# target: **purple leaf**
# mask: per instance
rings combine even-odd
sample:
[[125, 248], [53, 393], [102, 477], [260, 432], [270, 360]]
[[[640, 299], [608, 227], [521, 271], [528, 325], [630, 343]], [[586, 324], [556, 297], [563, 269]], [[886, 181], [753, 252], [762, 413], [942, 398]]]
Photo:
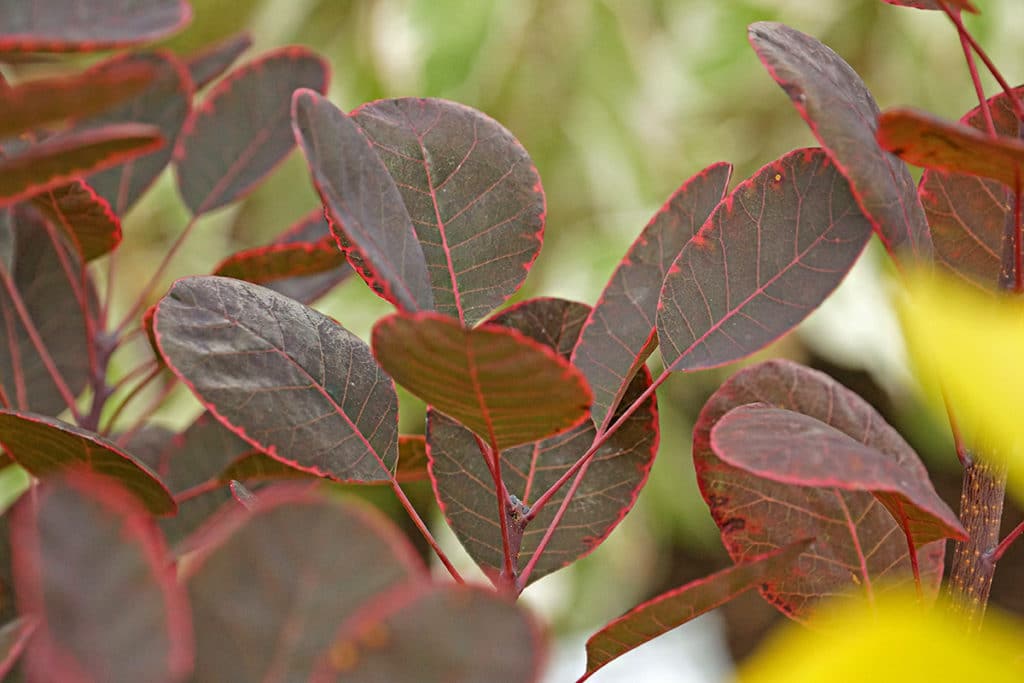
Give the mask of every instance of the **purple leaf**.
[[[324, 295], [351, 275], [352, 270], [346, 261], [337, 267], [325, 272], [313, 275], [292, 277], [266, 283], [265, 286], [308, 305]], [[324, 239], [334, 240], [322, 207], [311, 211], [308, 215], [291, 227], [271, 243], [278, 246], [299, 243], [318, 243]]]
[[969, 537], [955, 514], [938, 496], [928, 479], [917, 477], [918, 470], [909, 471], [888, 455], [810, 416], [761, 404], [751, 404], [735, 408], [720, 418], [711, 431], [711, 446], [716, 456], [724, 462], [755, 476], [781, 484], [851, 491], [869, 491], [881, 502], [913, 539], [916, 547], [946, 537], [964, 541]]
[[685, 182], [651, 220], [621, 262], [584, 325], [579, 344], [573, 353], [572, 361], [586, 376], [594, 393], [592, 420], [599, 426], [605, 423], [609, 414], [619, 403], [629, 383], [656, 345], [655, 321], [658, 299], [666, 274], [679, 252], [698, 231], [725, 195], [732, 169], [731, 165], [722, 163], [710, 166]]
[[[721, 533], [724, 545], [735, 562], [808, 538], [816, 539], [789, 575], [760, 590], [767, 600], [787, 615], [802, 620], [813, 612], [819, 598], [852, 592], [870, 596], [879, 591], [905, 586], [912, 578], [906, 539], [898, 523], [874, 495], [866, 491], [845, 491], [783, 484], [756, 477], [719, 459], [711, 449], [711, 432], [722, 416], [738, 406], [757, 402], [800, 413], [827, 424], [868, 447], [885, 454], [905, 470], [907, 479], [927, 480], [927, 472], [912, 449], [863, 399], [823, 374], [789, 361], [774, 360], [744, 369], [719, 388], [702, 409], [694, 429], [693, 453], [699, 488]], [[926, 593], [933, 594], [941, 582], [945, 541], [936, 541], [918, 549], [920, 569]]]
[[379, 321], [372, 330], [372, 344], [375, 357], [394, 379], [434, 408], [458, 420], [499, 450], [563, 432], [576, 426], [586, 418], [591, 395], [582, 374], [556, 353], [519, 332], [495, 325], [466, 329], [455, 318], [432, 312], [416, 314], [395, 313]]
[[811, 544], [809, 540], [795, 543], [785, 548], [758, 556], [662, 594], [638, 606], [606, 625], [587, 641], [587, 666], [585, 675], [579, 679], [581, 683], [610, 662], [645, 643], [727, 602], [748, 590], [770, 582], [784, 575], [800, 554]]
[[[657, 449], [658, 437], [656, 404], [653, 397], [643, 404], [593, 457], [561, 523], [529, 577], [532, 582], [590, 553], [605, 539], [630, 510], [646, 480]], [[457, 423], [432, 410], [428, 412], [428, 457], [437, 500], [455, 534], [471, 556], [484, 570], [496, 575], [503, 565], [502, 539], [492, 476], [475, 436]], [[591, 447], [597, 430], [590, 420], [561, 435], [508, 449], [501, 452], [502, 476], [507, 491], [520, 501], [524, 512]], [[490, 320], [485, 327], [497, 324], [516, 329], [568, 359], [590, 310], [584, 304], [548, 298], [525, 301]], [[565, 497], [566, 485], [549, 501], [532, 522], [521, 527], [521, 545], [514, 566], [521, 570], [530, 559]], [[646, 367], [631, 383], [624, 406], [633, 402], [651, 383]]]
[[545, 220], [545, 200], [539, 175], [528, 154], [507, 129], [479, 111], [454, 102], [437, 99], [402, 98], [366, 103], [351, 114], [386, 166], [400, 192], [426, 259], [436, 311], [458, 318], [466, 326], [472, 326], [519, 289], [541, 247]]
[[223, 74], [252, 44], [252, 37], [247, 31], [229, 37], [211, 46], [192, 56], [187, 63], [188, 69], [194, 88], [198, 91]]
[[928, 226], [914, 189], [914, 182], [905, 164], [879, 146], [875, 138], [879, 110], [872, 96], [856, 72], [837, 54], [814, 38], [782, 24], [758, 21], [749, 27], [749, 40], [764, 65], [787, 94], [818, 140], [850, 183], [854, 195], [889, 252], [897, 256], [906, 248], [917, 260], [930, 260], [932, 250]]
[[82, 180], [75, 180], [70, 183], [37, 195], [30, 200], [56, 227], [60, 228], [74, 245], [81, 259], [88, 261], [113, 251], [120, 244], [122, 237], [121, 222], [107, 201]]
[[378, 294], [404, 311], [431, 310], [434, 304], [424, 255], [398, 190], [386, 168], [356, 124], [325, 98], [309, 91], [295, 93], [292, 116], [295, 135], [307, 159], [314, 183], [329, 214], [333, 231], [353, 267]]
[[31, 0], [31, 2], [0, 2], [0, 52], [39, 52], [94, 51], [131, 45], [152, 40], [174, 33], [190, 21], [192, 15], [190, 5], [184, 0], [76, 0], [70, 4], [67, 0]]
[[427, 582], [426, 572], [411, 546], [393, 526], [369, 508], [298, 494], [284, 487], [258, 495], [252, 512], [233, 505], [207, 532], [214, 540], [202, 550], [186, 578], [193, 609], [197, 650], [194, 681], [233, 681], [306, 680], [346, 618], [391, 588]]
[[195, 216], [228, 204], [252, 191], [290, 152], [295, 143], [289, 124], [292, 92], [301, 88], [310, 88], [320, 92], [326, 91], [329, 77], [327, 64], [315, 53], [300, 47], [286, 47], [264, 55], [236, 70], [216, 85], [188, 120], [175, 150], [178, 183], [184, 201]]
[[315, 683], [409, 681], [420, 683], [533, 683], [539, 681], [545, 652], [544, 640], [539, 627], [525, 610], [492, 591], [472, 586], [420, 586], [396, 588], [364, 608], [346, 622], [309, 680]]
[[169, 491], [153, 471], [141, 462], [97, 434], [46, 416], [0, 410], [0, 441], [9, 456], [37, 478], [48, 478], [73, 468], [86, 469], [96, 475], [113, 479], [130, 492], [152, 513], [158, 515], [174, 514], [176, 505]]
[[35, 496], [26, 496], [16, 505], [12, 527], [13, 540], [19, 549], [15, 564], [15, 583], [22, 612], [39, 617], [39, 625], [25, 656], [29, 680], [130, 682], [143, 680], [164, 683], [182, 680], [192, 668], [192, 649], [190, 620], [187, 602], [161, 537], [148, 514], [122, 488], [79, 471], [56, 483], [43, 485]]
[[682, 250], [665, 280], [657, 315], [657, 326], [664, 366], [675, 372], [717, 367], [755, 353], [796, 326], [835, 289], [857, 259], [871, 235], [871, 226], [850, 194], [849, 185], [821, 149], [797, 150], [770, 164], [735, 188]]
[[292, 466], [341, 481], [376, 481], [390, 479], [398, 456], [397, 401], [393, 384], [376, 363], [364, 343], [331, 319], [273, 291], [241, 281], [216, 277], [194, 277], [178, 280], [157, 307], [153, 324], [160, 353], [177, 376], [183, 380], [214, 416], [248, 443]]
[[290, 278], [307, 277], [323, 273], [343, 266], [346, 262], [345, 256], [340, 252], [333, 238], [328, 236], [318, 242], [294, 242], [258, 247], [237, 252], [217, 265], [214, 271], [214, 275], [239, 279], [258, 284], [264, 284]]

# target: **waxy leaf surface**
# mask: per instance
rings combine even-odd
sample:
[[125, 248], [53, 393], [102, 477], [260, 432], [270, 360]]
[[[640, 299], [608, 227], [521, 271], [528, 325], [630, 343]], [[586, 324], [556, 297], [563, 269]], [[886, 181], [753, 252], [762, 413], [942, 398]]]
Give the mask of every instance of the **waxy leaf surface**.
[[303, 87], [325, 93], [329, 79], [328, 68], [325, 62], [313, 52], [301, 47], [287, 47], [267, 54], [237, 69], [215, 86], [189, 119], [175, 150], [178, 184], [185, 203], [196, 216], [228, 204], [250, 192], [275, 168], [294, 147], [295, 141], [289, 124], [292, 92]]
[[[657, 408], [653, 397], [648, 399], [594, 455], [560, 525], [528, 578], [532, 582], [590, 553], [606, 538], [631, 508], [645, 482], [658, 446]], [[503, 566], [503, 548], [494, 482], [487, 462], [472, 432], [433, 410], [428, 412], [428, 457], [437, 500], [456, 536], [478, 564], [494, 576]], [[530, 559], [564, 499], [570, 484], [563, 486], [531, 522], [523, 526], [522, 515], [593, 445], [597, 428], [589, 419], [566, 433], [508, 449], [501, 452], [502, 478], [508, 493], [519, 499], [511, 513], [510, 528], [519, 528], [514, 537], [521, 538], [513, 565], [520, 572]], [[518, 330], [567, 359], [573, 350], [590, 309], [584, 304], [548, 298], [525, 301], [487, 322]], [[622, 405], [625, 410], [651, 383], [646, 367], [633, 379]]]
[[192, 650], [190, 620], [183, 587], [179, 584], [162, 539], [151, 518], [131, 495], [107, 480], [72, 472], [70, 476], [42, 486], [36, 496], [26, 496], [16, 505], [11, 535], [19, 550], [15, 564], [15, 582], [21, 610], [41, 620], [25, 655], [30, 680], [131, 682], [144, 680], [159, 683], [181, 681], [191, 668]]
[[316, 683], [380, 683], [396, 681], [415, 681], [419, 683], [495, 683], [532, 683], [539, 680], [545, 648], [540, 630], [524, 609], [502, 596], [480, 587], [449, 585], [445, 586], [420, 586], [395, 590], [359, 612], [347, 622], [310, 680]]
[[191, 9], [186, 0], [74, 0], [31, 0], [27, 2], [14, 0], [0, 3], [0, 52], [93, 51], [131, 45], [156, 39], [174, 32], [191, 20]]
[[18, 660], [30, 638], [34, 633], [39, 621], [36, 617], [20, 617], [4, 625], [0, 630], [0, 677], [7, 676]]
[[427, 574], [412, 548], [393, 526], [368, 508], [289, 493], [285, 488], [257, 495], [254, 511], [237, 506], [216, 520], [216, 526], [208, 529], [209, 536], [221, 538], [205, 548], [186, 578], [193, 611], [197, 647], [195, 681], [224, 681], [307, 680], [346, 618], [390, 589], [427, 581]]
[[310, 91], [299, 91], [294, 97], [292, 117], [295, 136], [307, 159], [314, 183], [329, 214], [332, 230], [356, 271], [382, 297], [405, 311], [431, 310], [434, 305], [424, 254], [394, 180], [357, 125], [327, 99]]
[[587, 666], [585, 675], [579, 679], [579, 683], [589, 678], [598, 670], [615, 659], [649, 641], [725, 603], [750, 589], [770, 582], [784, 575], [810, 541], [802, 541], [725, 569], [662, 594], [634, 608], [605, 626], [587, 641]]
[[[353, 273], [342, 253], [339, 265], [322, 273], [285, 278], [266, 283], [265, 286], [308, 305], [318, 299], [345, 280]], [[322, 207], [314, 210], [274, 240], [270, 246], [279, 246], [293, 244], [317, 244], [326, 239], [331, 240], [333, 248], [337, 249], [329, 224]]]
[[[876, 497], [866, 491], [849, 491], [784, 484], [756, 477], [717, 458], [711, 447], [711, 430], [732, 409], [750, 403], [761, 403], [810, 416], [887, 455], [906, 471], [906, 478], [927, 480], [927, 472], [912, 449], [863, 399], [823, 374], [789, 361], [775, 360], [741, 370], [715, 392], [702, 409], [694, 429], [693, 454], [699, 488], [722, 535], [723, 544], [735, 562], [808, 538], [816, 539], [790, 574], [760, 591], [774, 606], [791, 617], [803, 619], [813, 612], [820, 597], [858, 593], [869, 596], [913, 581], [906, 539], [898, 523]], [[937, 590], [942, 575], [945, 541], [936, 541], [917, 549], [924, 589], [930, 594]]]
[[174, 514], [176, 505], [170, 493], [154, 472], [141, 462], [97, 434], [46, 416], [0, 410], [0, 442], [9, 456], [36, 477], [46, 478], [76, 467], [88, 470], [97, 475], [112, 478], [129, 491], [151, 512], [158, 515]]
[[916, 547], [945, 537], [967, 541], [967, 534], [954, 513], [937, 494], [928, 479], [908, 478], [908, 471], [893, 458], [812, 417], [788, 410], [753, 404], [735, 408], [718, 420], [711, 433], [711, 447], [719, 459], [750, 474], [779, 483], [822, 488], [869, 491], [883, 504], [912, 538]]
[[725, 195], [732, 169], [730, 164], [720, 163], [709, 167], [685, 182], [650, 221], [619, 265], [585, 323], [579, 343], [572, 356], [572, 363], [583, 371], [593, 391], [592, 420], [600, 427], [617, 405], [636, 372], [653, 350], [657, 340], [655, 330], [658, 299], [665, 277], [680, 251], [698, 231]]
[[80, 258], [87, 261], [101, 256], [115, 249], [122, 239], [121, 222], [107, 201], [96, 193], [94, 189], [83, 181], [75, 180], [66, 185], [57, 187], [33, 197], [32, 202], [54, 225], [62, 230], [76, 247]]
[[494, 324], [466, 330], [456, 319], [437, 313], [427, 312], [418, 314], [394, 314], [378, 322], [372, 331], [372, 344], [375, 357], [395, 380], [436, 409], [456, 419], [499, 450], [563, 432], [579, 424], [587, 415], [591, 394], [581, 373], [556, 353], [518, 332]]
[[846, 181], [821, 149], [797, 150], [764, 167], [751, 178], [738, 185], [679, 254], [664, 282], [657, 315], [657, 329], [665, 367], [673, 371], [702, 369], [726, 364], [754, 353], [792, 329], [827, 298], [851, 268], [872, 234], [871, 225], [861, 212]]
[[917, 259], [928, 260], [932, 254], [928, 227], [909, 172], [904, 163], [880, 147], [875, 138], [879, 109], [860, 77], [840, 56], [814, 38], [782, 24], [758, 21], [748, 28], [749, 39], [755, 51], [772, 76], [787, 94], [816, 137], [849, 181], [854, 194], [888, 251], [894, 255], [907, 249]]
[[0, 159], [0, 206], [9, 204], [67, 183], [79, 176], [110, 167], [159, 148], [164, 142], [157, 128], [142, 124], [116, 124], [98, 128], [61, 134], [33, 144], [16, 154]]
[[187, 62], [188, 71], [194, 88], [198, 91], [223, 74], [252, 44], [251, 34], [245, 32], [227, 38], [211, 46], [192, 56]]
[[[938, 0], [882, 0], [893, 5], [930, 10], [942, 10]], [[964, 10], [975, 14], [979, 13], [969, 0], [944, 0], [947, 7], [956, 10]]]
[[153, 324], [157, 341], [163, 359], [220, 421], [256, 448], [300, 469], [343, 481], [370, 481], [390, 479], [398, 456], [397, 399], [392, 381], [381, 371], [364, 343], [331, 319], [283, 295], [247, 282], [217, 277], [194, 277], [178, 280], [157, 307]]
[[[931, 230], [936, 252], [948, 268], [969, 281], [989, 290], [996, 288], [1001, 266], [1002, 237], [1008, 220], [1012, 220], [1013, 202], [1010, 189], [1000, 182], [970, 175], [926, 169], [919, 184], [919, 193]], [[1019, 137], [1019, 123], [1005, 94], [1001, 93], [988, 100], [995, 130], [1000, 136]], [[961, 122], [983, 131], [988, 129], [980, 107], [975, 107], [962, 118]], [[1017, 97], [1024, 97], [1024, 88], [1019, 87], [1015, 90]]]
[[506, 128], [483, 113], [461, 104], [439, 99], [400, 98], [369, 103], [352, 112], [351, 117], [359, 125], [395, 181], [416, 232], [429, 272], [435, 310], [471, 326], [487, 315], [520, 287], [541, 247], [545, 221], [545, 201], [540, 178], [527, 152]]

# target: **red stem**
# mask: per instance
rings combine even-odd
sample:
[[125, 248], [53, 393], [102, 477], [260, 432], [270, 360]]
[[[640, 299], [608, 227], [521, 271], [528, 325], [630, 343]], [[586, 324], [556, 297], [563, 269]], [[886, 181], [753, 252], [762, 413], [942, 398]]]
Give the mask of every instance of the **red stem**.
[[392, 489], [402, 505], [410, 519], [416, 527], [455, 581], [460, 584], [466, 583], [463, 578], [440, 547], [436, 540], [402, 489], [396, 478], [392, 476], [390, 482]]
[[128, 405], [139, 395], [141, 391], [160, 375], [163, 369], [159, 363], [152, 362], [144, 364], [131, 372], [128, 376], [135, 374], [149, 365], [153, 365], [152, 369], [124, 398], [113, 412], [108, 420], [105, 428], [100, 431], [100, 433], [106, 435], [112, 430], [121, 414]]
[[999, 544], [992, 554], [992, 562], [998, 562], [1003, 556], [1011, 544], [1021, 536], [1024, 532], [1024, 521], [1017, 525]]
[[987, 133], [993, 138], [997, 137], [997, 134], [988, 101], [985, 96], [984, 91], [969, 42], [964, 33], [958, 30], [961, 46], [968, 66], [972, 81], [986, 125]]

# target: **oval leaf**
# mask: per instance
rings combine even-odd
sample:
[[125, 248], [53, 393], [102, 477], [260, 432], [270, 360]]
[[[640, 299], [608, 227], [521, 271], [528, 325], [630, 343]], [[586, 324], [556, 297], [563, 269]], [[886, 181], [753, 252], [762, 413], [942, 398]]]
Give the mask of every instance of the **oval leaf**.
[[295, 93], [292, 116], [295, 135], [307, 159], [314, 183], [331, 218], [332, 228], [351, 264], [378, 294], [405, 311], [431, 310], [434, 305], [426, 263], [420, 244], [394, 181], [360, 129], [342, 112], [325, 98], [309, 90]]
[[59, 227], [76, 247], [82, 260], [88, 261], [108, 253], [118, 246], [122, 238], [121, 222], [107, 201], [82, 180], [77, 180], [37, 195], [32, 200], [33, 204], [49, 218], [53, 225]]
[[294, 494], [283, 488], [258, 495], [253, 512], [234, 505], [207, 533], [220, 538], [201, 552], [199, 560], [190, 567], [187, 585], [193, 608], [197, 651], [194, 681], [223, 681], [308, 680], [319, 656], [326, 650], [340, 627], [354, 612], [392, 588], [425, 582], [428, 576], [408, 542], [392, 525], [368, 508]]
[[339, 250], [333, 238], [328, 237], [318, 242], [296, 242], [259, 247], [238, 252], [221, 262], [214, 270], [214, 275], [235, 278], [258, 284], [266, 283], [294, 277], [305, 277], [318, 274], [340, 267], [346, 263], [345, 257]]
[[[865, 491], [842, 491], [776, 483], [749, 474], [719, 459], [711, 449], [711, 432], [716, 423], [733, 408], [750, 403], [762, 403], [813, 417], [894, 460], [911, 479], [927, 479], [927, 472], [912, 449], [863, 399], [823, 374], [789, 361], [775, 360], [742, 370], [719, 388], [703, 407], [694, 429], [693, 454], [699, 488], [721, 532], [723, 544], [735, 562], [807, 538], [815, 538], [813, 545], [802, 555], [793, 572], [760, 591], [779, 610], [802, 621], [813, 612], [820, 597], [853, 592], [868, 595], [913, 581], [906, 539], [898, 523], [874, 495]], [[920, 570], [926, 592], [935, 593], [942, 576], [945, 541], [936, 541], [918, 550]]]
[[525, 149], [504, 126], [471, 107], [441, 99], [401, 98], [374, 102], [361, 106], [350, 114], [368, 138], [398, 187], [425, 257], [430, 276], [435, 310], [459, 319], [467, 326], [472, 326], [519, 289], [540, 250], [543, 239], [546, 205], [539, 174]]
[[703, 369], [726, 364], [754, 353], [790, 330], [815, 309], [838, 285], [859, 256], [871, 235], [871, 225], [861, 212], [845, 180], [821, 149], [796, 150], [763, 168], [751, 178], [737, 186], [680, 253], [664, 282], [657, 315], [657, 328], [665, 367], [672, 371]]
[[391, 478], [398, 457], [397, 400], [392, 381], [381, 371], [364, 343], [331, 319], [276, 292], [241, 281], [216, 277], [191, 277], [177, 281], [155, 310], [154, 327], [158, 346], [163, 359], [220, 421], [255, 447], [297, 468], [342, 481], [377, 481]]
[[905, 164], [879, 146], [875, 138], [879, 109], [860, 77], [840, 56], [814, 38], [782, 24], [758, 21], [748, 28], [749, 40], [762, 63], [787, 94], [816, 137], [848, 180], [863, 211], [873, 222], [877, 233], [889, 252], [896, 255], [906, 248], [916, 259], [929, 260], [932, 253], [929, 229], [915, 191], [914, 182]]
[[440, 411], [456, 419], [499, 450], [563, 432], [577, 425], [586, 418], [591, 395], [582, 374], [556, 353], [516, 331], [497, 326], [484, 326], [467, 330], [455, 319], [438, 313], [426, 312], [417, 314], [394, 314], [378, 322], [372, 330], [372, 344], [375, 356], [388, 373], [412, 393]]
[[228, 204], [250, 192], [291, 150], [295, 143], [289, 124], [292, 92], [301, 88], [310, 88], [320, 92], [326, 91], [329, 75], [326, 63], [313, 52], [301, 47], [286, 47], [270, 53], [237, 69], [228, 77], [218, 83], [188, 121], [174, 153], [179, 187], [184, 201], [195, 216]]
[[137, 500], [110, 482], [77, 472], [51, 485], [43, 485], [37, 494], [18, 502], [12, 524], [13, 541], [19, 549], [15, 563], [15, 583], [22, 612], [39, 617], [39, 627], [25, 655], [30, 680], [131, 682], [144, 680], [165, 683], [182, 680], [192, 667], [191, 629], [187, 601], [159, 532]]
[[585, 323], [579, 343], [571, 360], [585, 375], [594, 393], [592, 419], [596, 425], [604, 426], [640, 366], [644, 363], [656, 344], [655, 321], [659, 294], [666, 275], [677, 255], [705, 222], [725, 195], [732, 170], [731, 164], [720, 163], [707, 168], [685, 182], [650, 221], [617, 268]]
[[177, 506], [167, 488], [147, 466], [96, 434], [49, 417], [39, 415], [0, 410], [0, 442], [8, 454], [19, 464], [36, 477], [46, 478], [75, 467], [87, 469], [92, 473], [113, 479], [128, 490], [151, 512], [158, 515], [173, 514]]

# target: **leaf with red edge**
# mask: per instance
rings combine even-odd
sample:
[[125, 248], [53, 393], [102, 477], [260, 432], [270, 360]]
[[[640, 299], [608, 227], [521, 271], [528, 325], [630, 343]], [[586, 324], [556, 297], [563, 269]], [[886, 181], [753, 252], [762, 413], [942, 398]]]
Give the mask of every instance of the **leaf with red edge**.
[[[658, 446], [657, 404], [651, 396], [594, 455], [560, 525], [528, 578], [532, 582], [565, 566], [594, 550], [611, 532], [631, 508], [646, 480]], [[459, 424], [431, 410], [428, 414], [428, 458], [437, 501], [456, 535], [473, 559], [485, 570], [495, 575], [503, 566], [503, 547], [492, 474], [474, 435]], [[563, 501], [569, 485], [563, 486], [530, 523], [522, 525], [522, 514], [582, 457], [595, 440], [596, 428], [589, 419], [564, 434], [508, 449], [501, 453], [502, 478], [508, 492], [519, 500], [509, 524], [518, 549], [514, 566], [521, 571], [529, 561]], [[484, 328], [500, 324], [519, 331], [568, 359], [590, 310], [585, 304], [544, 297], [524, 302], [490, 319]], [[645, 367], [631, 382], [622, 409], [636, 400], [652, 381]]]
[[939, 539], [967, 540], [967, 534], [954, 513], [937, 494], [927, 478], [910, 477], [906, 468], [888, 455], [815, 418], [799, 413], [762, 404], [750, 404], [735, 408], [720, 418], [711, 431], [711, 448], [720, 460], [757, 477], [784, 484], [851, 491], [869, 491], [885, 506], [918, 547]]
[[94, 189], [80, 179], [37, 195], [30, 200], [54, 225], [62, 230], [76, 247], [83, 260], [88, 261], [113, 251], [120, 244], [122, 237], [121, 222], [107, 201], [96, 193]]
[[581, 373], [555, 352], [517, 331], [493, 324], [467, 330], [456, 319], [437, 313], [426, 312], [417, 314], [397, 313], [381, 320], [372, 329], [372, 345], [375, 357], [394, 379], [434, 408], [456, 419], [499, 450], [570, 430], [587, 417], [591, 394]]
[[809, 545], [811, 540], [797, 542], [784, 548], [760, 555], [662, 594], [638, 606], [606, 625], [586, 641], [587, 661], [586, 673], [577, 682], [582, 683], [611, 661], [663, 634], [727, 602], [748, 590], [770, 582], [784, 575], [797, 558]]
[[509, 131], [485, 114], [462, 104], [439, 99], [403, 98], [377, 101], [362, 105], [350, 115], [366, 135], [397, 185], [423, 251], [431, 281], [435, 309], [472, 326], [519, 289], [540, 250], [543, 239], [546, 207], [540, 177], [527, 152]]
[[[91, 342], [84, 309], [97, 310], [95, 293], [89, 273], [83, 273], [80, 259], [58, 234], [57, 230], [48, 226], [29, 207], [18, 207], [11, 211], [0, 211], [11, 220], [6, 226], [0, 220], [0, 237], [13, 240], [10, 253], [9, 282], [22, 301], [43, 345], [70, 391], [76, 396], [84, 389], [90, 376], [89, 354], [83, 352]], [[55, 415], [67, 408], [64, 398], [54, 382], [19, 313], [8, 287], [0, 285], [0, 384], [12, 407]]]
[[308, 162], [314, 183], [330, 217], [332, 229], [351, 265], [380, 296], [405, 311], [431, 310], [434, 306], [429, 276], [423, 252], [395, 182], [359, 127], [327, 99], [311, 91], [303, 90], [295, 93], [292, 109], [294, 134]]
[[[929, 10], [937, 10], [941, 11], [943, 9], [937, 0], [882, 0], [889, 4], [913, 8]], [[955, 10], [963, 10], [976, 14], [980, 13], [969, 0], [944, 0], [948, 8]]]
[[21, 613], [35, 615], [41, 620], [26, 652], [25, 664], [30, 680], [71, 681], [182, 681], [190, 671], [192, 662], [191, 624], [184, 588], [179, 584], [162, 539], [147, 512], [126, 491], [105, 480], [74, 471], [65, 478], [42, 486], [35, 496], [25, 497], [17, 504], [12, 521], [12, 539], [19, 549], [15, 562], [15, 581]]
[[657, 312], [657, 329], [665, 367], [675, 372], [721, 366], [754, 353], [792, 329], [826, 299], [854, 264], [872, 234], [871, 225], [851, 195], [849, 185], [821, 149], [796, 150], [769, 164], [734, 189], [680, 253], [665, 279]]
[[[342, 263], [328, 271], [311, 275], [291, 277], [268, 282], [264, 286], [308, 305], [324, 295], [351, 275], [352, 270], [342, 255]], [[329, 224], [322, 207], [312, 211], [274, 240], [270, 246], [317, 243], [325, 239], [331, 240], [333, 248], [337, 249]]]
[[346, 263], [345, 256], [341, 253], [332, 237], [327, 237], [317, 242], [294, 242], [258, 247], [237, 252], [221, 262], [214, 270], [214, 275], [239, 279], [258, 284], [262, 284], [295, 277], [307, 277], [338, 268]]
[[[925, 169], [918, 191], [932, 232], [936, 253], [949, 268], [970, 281], [990, 290], [995, 289], [1001, 267], [1002, 240], [1007, 220], [1012, 220], [1012, 195], [1006, 186], [996, 181], [969, 175]], [[1014, 137], [1019, 135], [1020, 124], [1005, 93], [1000, 93], [988, 100], [995, 130], [999, 135]], [[962, 118], [961, 122], [983, 131], [988, 130], [981, 107], [975, 107]], [[1015, 89], [1016, 97], [1024, 97], [1024, 85]]]
[[655, 327], [658, 298], [666, 275], [679, 252], [698, 231], [725, 195], [732, 170], [731, 164], [720, 163], [708, 167], [682, 184], [650, 221], [619, 265], [585, 323], [579, 343], [572, 356], [572, 362], [584, 372], [594, 393], [592, 420], [601, 426], [618, 403], [636, 372], [654, 349], [657, 342]]
[[189, 22], [192, 15], [190, 5], [184, 0], [134, 0], [128, 3], [114, 0], [76, 0], [70, 3], [66, 0], [31, 0], [31, 2], [0, 2], [0, 52], [33, 52], [96, 51], [132, 45], [156, 39], [174, 33]]
[[539, 681], [546, 648], [540, 628], [525, 610], [503, 596], [478, 586], [443, 585], [439, 586], [419, 585], [396, 588], [360, 610], [345, 623], [309, 680], [315, 683], [381, 683], [387, 681], [415, 681], [419, 683], [533, 683]]
[[318, 660], [348, 616], [394, 587], [427, 582], [427, 573], [407, 540], [377, 512], [365, 507], [296, 493], [287, 487], [258, 494], [252, 512], [237, 505], [227, 509], [205, 532], [213, 539], [188, 567], [186, 580], [193, 609], [197, 650], [194, 681], [221, 681], [308, 680]]
[[158, 130], [151, 126], [140, 124], [116, 124], [99, 128], [57, 135], [29, 146], [19, 153], [0, 159], [0, 207], [65, 184], [81, 175], [113, 166], [159, 148], [163, 141]]
[[252, 44], [252, 37], [247, 31], [229, 37], [213, 45], [206, 48], [189, 58], [187, 64], [189, 73], [194, 87], [197, 91], [204, 87], [227, 71], [231, 66]]
[[97, 434], [46, 416], [0, 409], [0, 442], [6, 451], [16, 462], [38, 478], [48, 478], [74, 468], [88, 469], [91, 473], [112, 479], [129, 491], [152, 513], [158, 515], [174, 514], [176, 505], [169, 491], [156, 474], [140, 461]]
[[186, 67], [173, 53], [161, 50], [156, 52], [123, 54], [101, 63], [89, 70], [86, 75], [102, 79], [108, 72], [134, 65], [146, 66], [156, 70], [157, 75], [151, 85], [134, 97], [98, 116], [78, 121], [76, 128], [81, 130], [110, 124], [131, 122], [148, 124], [158, 128], [165, 142], [159, 149], [116, 166], [90, 175], [88, 181], [110, 204], [118, 215], [123, 216], [161, 174], [171, 159], [175, 143], [190, 112], [193, 90]]
[[120, 62], [116, 66], [101, 73], [90, 71], [69, 75], [37, 79], [0, 89], [0, 111], [5, 112], [0, 122], [0, 140], [71, 118], [94, 115], [117, 104], [143, 90], [156, 75], [155, 70], [144, 64]]
[[325, 93], [329, 80], [329, 70], [325, 61], [311, 50], [293, 46], [271, 52], [235, 70], [216, 85], [188, 120], [174, 152], [179, 189], [186, 205], [196, 216], [226, 205], [248, 194], [282, 161], [296, 144], [290, 126], [290, 111], [292, 92], [306, 88]]
[[165, 362], [221, 422], [253, 446], [293, 466], [341, 481], [377, 481], [390, 479], [398, 457], [397, 399], [392, 381], [377, 365], [365, 344], [333, 320], [276, 292], [238, 280], [210, 276], [179, 279], [158, 305], [153, 322], [157, 343]]
[[1024, 162], [1024, 142], [1016, 136], [991, 138], [988, 134], [966, 125], [946, 121], [927, 113], [909, 109], [892, 109], [882, 113], [878, 121], [877, 139], [882, 147], [912, 164], [944, 171], [953, 171], [998, 180], [1010, 187], [1014, 185]]
[[[816, 539], [810, 549], [802, 554], [796, 569], [761, 592], [777, 609], [800, 621], [812, 614], [820, 597], [858, 593], [870, 596], [882, 590], [897, 590], [913, 580], [906, 539], [898, 523], [876, 497], [866, 491], [847, 491], [783, 484], [756, 477], [719, 459], [711, 449], [711, 430], [724, 414], [739, 406], [756, 402], [800, 413], [832, 426], [868, 447], [885, 454], [903, 468], [908, 479], [927, 480], [927, 472], [911, 447], [862, 398], [823, 374], [790, 361], [773, 360], [742, 370], [719, 388], [705, 404], [694, 428], [693, 455], [699, 488], [722, 535], [722, 542], [735, 562], [808, 538]], [[917, 549], [925, 593], [935, 594], [942, 577], [945, 541], [940, 540]]]
[[872, 96], [856, 72], [837, 54], [814, 38], [782, 24], [758, 21], [748, 28], [749, 39], [760, 60], [787, 94], [816, 137], [848, 180], [860, 206], [872, 221], [879, 236], [888, 251], [898, 259], [906, 249], [915, 259], [930, 261], [932, 249], [928, 226], [914, 188], [914, 182], [905, 164], [879, 146], [875, 138], [879, 110]]

